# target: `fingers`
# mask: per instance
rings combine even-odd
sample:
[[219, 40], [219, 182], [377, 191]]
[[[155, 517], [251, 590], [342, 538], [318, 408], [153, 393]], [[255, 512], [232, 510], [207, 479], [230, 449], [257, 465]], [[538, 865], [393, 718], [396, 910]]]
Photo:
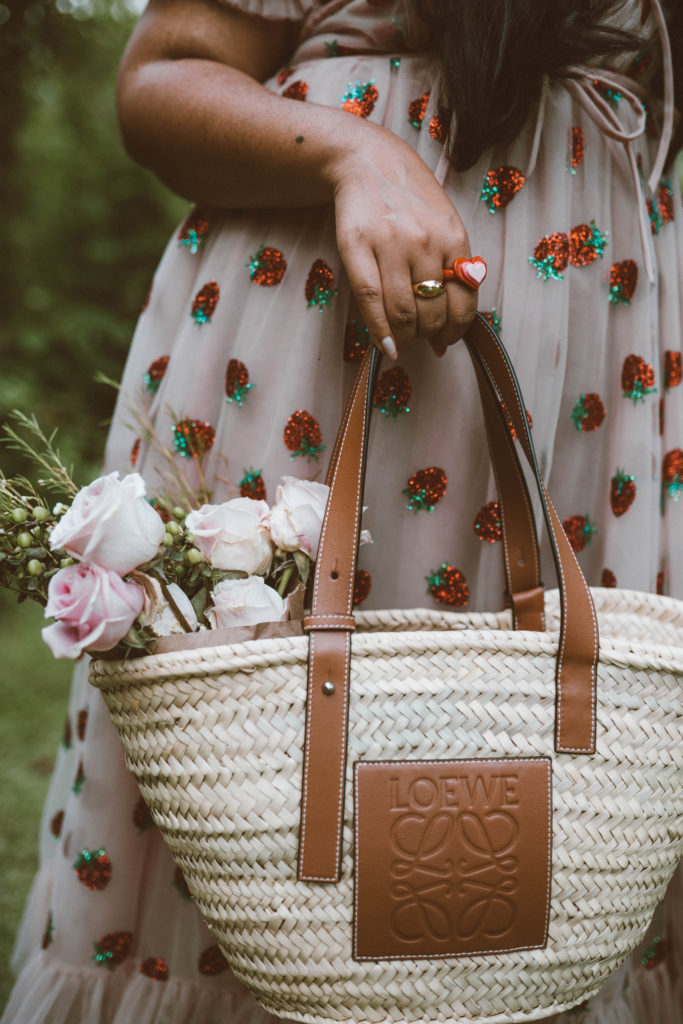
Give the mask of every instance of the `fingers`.
[[372, 343], [390, 359], [395, 360], [398, 355], [393, 332], [386, 312], [384, 293], [378, 265], [374, 257], [365, 259], [360, 255], [352, 262], [347, 262], [347, 273], [350, 285], [359, 307], [361, 318], [367, 329]]

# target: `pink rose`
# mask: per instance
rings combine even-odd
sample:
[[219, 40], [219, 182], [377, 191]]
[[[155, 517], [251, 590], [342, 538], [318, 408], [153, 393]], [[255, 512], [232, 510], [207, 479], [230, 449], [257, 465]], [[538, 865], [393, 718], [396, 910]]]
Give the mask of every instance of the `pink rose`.
[[194, 534], [194, 542], [204, 557], [213, 567], [227, 571], [234, 570], [254, 574], [267, 573], [271, 564], [273, 552], [267, 525], [269, 506], [265, 501], [259, 501], [248, 498], [236, 498], [219, 505], [205, 505], [187, 515], [185, 522], [187, 530]]
[[152, 558], [156, 553], [164, 537], [165, 527], [160, 517], [145, 498], [146, 490], [142, 477], [137, 473], [125, 475], [121, 480], [117, 471], [99, 478], [78, 492], [71, 506], [54, 527], [49, 541], [53, 550], [65, 550], [72, 556], [124, 575]]
[[284, 476], [276, 492], [276, 503], [271, 510], [270, 521], [270, 532], [274, 545], [284, 551], [292, 551], [301, 550], [314, 561], [317, 557], [319, 539], [329, 491], [328, 485]]
[[58, 621], [42, 630], [42, 636], [56, 658], [78, 658], [84, 650], [102, 651], [111, 649], [125, 636], [142, 609], [145, 595], [143, 589], [135, 583], [123, 581], [117, 573], [86, 562], [79, 562], [60, 570], [50, 579], [45, 617], [52, 617]]
[[251, 625], [263, 622], [284, 621], [288, 618], [287, 604], [274, 588], [268, 586], [261, 576], [251, 576], [245, 579], [225, 580], [217, 585], [211, 595], [213, 607], [207, 610], [206, 615], [213, 629], [229, 627]]

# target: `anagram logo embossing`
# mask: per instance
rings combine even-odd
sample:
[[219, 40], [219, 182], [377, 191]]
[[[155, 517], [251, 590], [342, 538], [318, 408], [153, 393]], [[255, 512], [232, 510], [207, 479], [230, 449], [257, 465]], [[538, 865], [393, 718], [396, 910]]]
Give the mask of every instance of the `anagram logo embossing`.
[[430, 817], [420, 814], [406, 814], [394, 820], [392, 827], [392, 845], [397, 856], [391, 867], [392, 879], [403, 879], [392, 884], [391, 893], [396, 902], [392, 914], [392, 926], [395, 934], [401, 939], [409, 941], [427, 936], [437, 939], [448, 938], [452, 929], [451, 919], [442, 899], [450, 894], [452, 887], [451, 877], [453, 861], [443, 859], [453, 822], [449, 814], [437, 813]]
[[457, 956], [543, 946], [546, 942], [549, 907], [551, 820], [551, 762], [544, 758], [513, 759], [493, 758], [476, 761], [358, 762], [356, 766], [356, 854], [354, 936], [354, 956], [360, 959], [423, 956]]
[[[502, 937], [513, 925], [518, 914], [513, 898], [518, 890], [518, 859], [513, 853], [520, 832], [513, 812], [518, 805], [517, 792], [518, 779], [513, 775], [494, 775], [488, 778], [463, 776], [441, 778], [438, 785], [430, 778], [418, 778], [402, 793], [399, 778], [392, 779], [392, 810], [400, 812], [391, 823], [391, 845], [395, 856], [391, 865], [392, 929], [397, 939], [408, 943], [423, 939], [447, 940], [454, 932], [462, 940]], [[455, 860], [447, 854], [452, 846], [464, 855]]]
[[518, 892], [519, 886], [517, 875], [519, 860], [513, 853], [519, 833], [517, 821], [508, 811], [493, 811], [480, 816], [473, 812], [466, 812], [457, 817], [463, 846], [471, 856], [459, 861], [461, 881], [458, 891], [469, 899], [460, 910], [457, 925], [458, 936], [463, 939], [471, 939], [479, 932], [489, 938], [503, 937], [516, 922], [517, 909], [511, 897]]

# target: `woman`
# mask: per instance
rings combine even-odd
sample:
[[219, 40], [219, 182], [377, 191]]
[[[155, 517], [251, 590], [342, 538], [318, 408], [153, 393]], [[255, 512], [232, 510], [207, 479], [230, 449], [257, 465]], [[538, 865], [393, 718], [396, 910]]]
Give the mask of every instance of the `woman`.
[[[683, 503], [678, 503], [683, 459], [683, 388], [681, 384], [681, 199], [667, 155], [672, 136], [672, 72], [668, 38], [660, 3], [511, 0], [421, 4], [416, 0], [151, 0], [123, 58], [118, 105], [130, 154], [199, 206], [168, 246], [138, 326], [107, 451], [107, 468], [140, 469], [152, 490], [173, 500], [174, 481], [140, 422], [177, 450], [176, 463], [215, 496], [272, 496], [281, 475], [320, 478], [359, 355], [370, 342], [383, 350], [390, 368], [380, 381], [366, 492], [373, 543], [362, 551], [355, 598], [366, 607], [457, 605], [491, 609], [503, 605], [498, 516], [468, 359], [457, 342], [477, 306], [476, 280], [451, 279], [432, 296], [416, 294], [414, 285], [441, 279], [459, 258], [483, 257], [488, 267], [478, 304], [501, 329], [526, 395], [543, 472], [590, 584], [683, 594]], [[21, 975], [3, 1021], [7, 1024], [127, 1024], [134, 1020], [183, 1024], [265, 1017], [231, 977], [140, 804], [102, 706], [90, 692], [81, 666], [72, 695], [70, 748], [63, 750], [46, 811], [45, 855], [16, 952]], [[585, 1022], [658, 1024], [681, 1019], [680, 925], [664, 908], [636, 954], [582, 1011]]]

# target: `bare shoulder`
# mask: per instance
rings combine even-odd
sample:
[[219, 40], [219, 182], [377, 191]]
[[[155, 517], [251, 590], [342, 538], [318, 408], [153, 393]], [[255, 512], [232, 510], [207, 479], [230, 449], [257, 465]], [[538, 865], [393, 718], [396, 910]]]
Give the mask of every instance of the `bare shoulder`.
[[211, 60], [228, 65], [262, 82], [284, 64], [296, 45], [298, 26], [290, 21], [272, 21], [246, 14], [235, 7], [212, 0], [150, 0], [132, 35], [122, 61], [120, 75], [124, 79], [142, 65], [157, 61], [192, 59]]

